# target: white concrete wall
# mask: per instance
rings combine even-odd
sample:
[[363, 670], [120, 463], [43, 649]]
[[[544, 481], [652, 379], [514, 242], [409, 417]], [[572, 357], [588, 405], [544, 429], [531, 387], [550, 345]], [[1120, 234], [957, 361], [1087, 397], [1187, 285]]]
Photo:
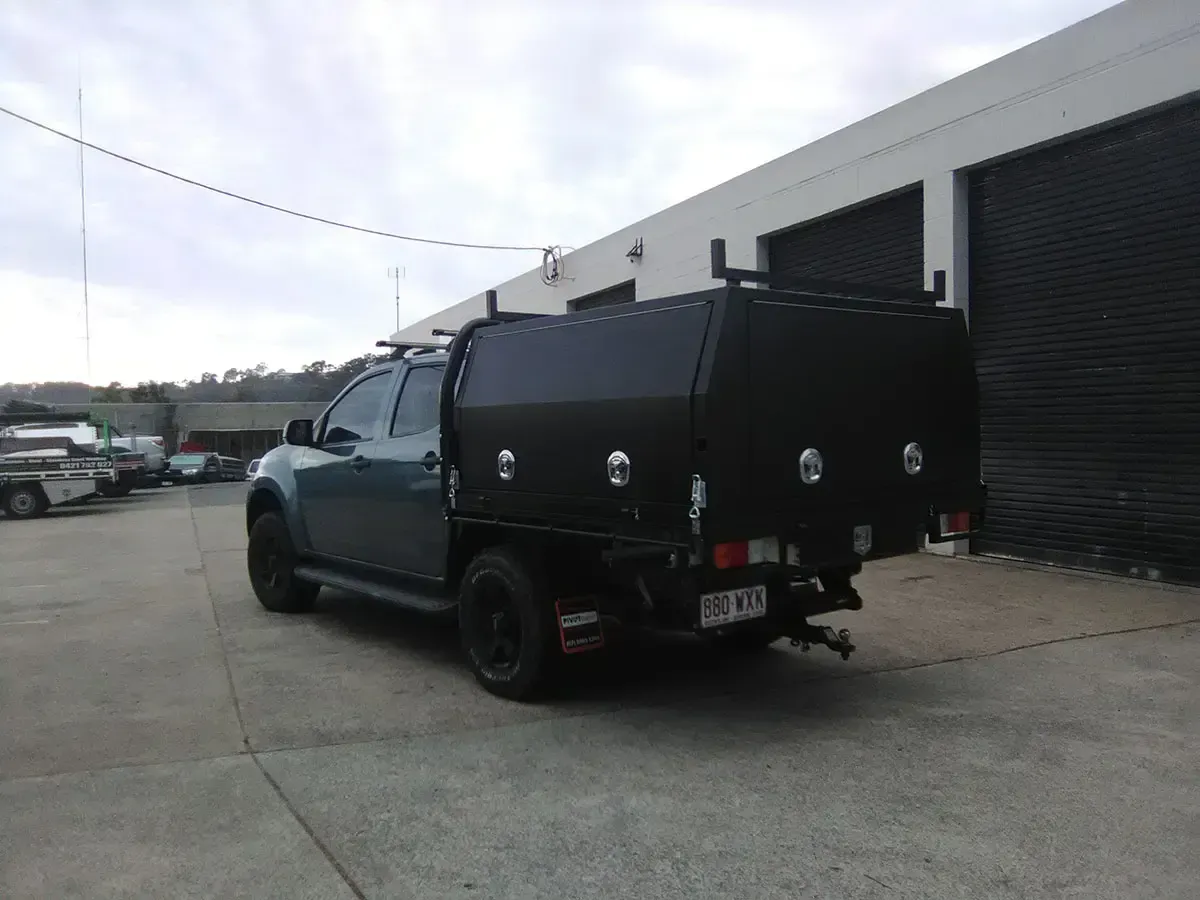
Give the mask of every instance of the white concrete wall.
[[[935, 269], [947, 269], [949, 301], [968, 308], [965, 218], [965, 180], [961, 170], [1200, 91], [1200, 0], [1127, 0], [1117, 6], [881, 112], [569, 254], [564, 261], [568, 279], [551, 288], [542, 284], [536, 269], [498, 286], [500, 309], [561, 313], [569, 300], [636, 276], [639, 300], [714, 286], [709, 277], [709, 240], [725, 237], [730, 266], [753, 268], [763, 264], [762, 237], [905, 186], [924, 183], [927, 283]], [[485, 309], [482, 293], [398, 332], [400, 339], [426, 339], [432, 327], [456, 328]], [[638, 236], [644, 239], [644, 258], [633, 264], [624, 255]]]

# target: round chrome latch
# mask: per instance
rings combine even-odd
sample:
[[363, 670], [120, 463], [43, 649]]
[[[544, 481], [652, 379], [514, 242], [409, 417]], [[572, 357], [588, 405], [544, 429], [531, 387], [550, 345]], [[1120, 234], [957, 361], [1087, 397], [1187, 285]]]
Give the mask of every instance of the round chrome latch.
[[630, 476], [630, 461], [626, 454], [619, 450], [611, 453], [607, 460], [607, 467], [608, 477], [611, 484], [618, 487], [626, 486], [629, 482]]
[[911, 475], [916, 475], [920, 473], [923, 467], [923, 451], [920, 445], [914, 441], [905, 446], [903, 453], [905, 471]]
[[510, 450], [504, 449], [498, 454], [497, 461], [498, 472], [501, 479], [507, 481], [512, 480], [515, 474], [515, 456]]
[[801, 454], [799, 460], [800, 473], [802, 480], [805, 484], [813, 485], [820, 481], [823, 474], [823, 458], [820, 452], [814, 448], [807, 448]]

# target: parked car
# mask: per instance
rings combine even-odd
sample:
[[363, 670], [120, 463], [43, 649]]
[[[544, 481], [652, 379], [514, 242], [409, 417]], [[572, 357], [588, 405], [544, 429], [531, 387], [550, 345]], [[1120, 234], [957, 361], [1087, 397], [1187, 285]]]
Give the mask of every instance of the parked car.
[[213, 452], [183, 453], [177, 454], [169, 459], [167, 470], [163, 477], [163, 484], [201, 484], [240, 480], [244, 477], [244, 464], [242, 460], [230, 457], [225, 457]]
[[162, 436], [152, 435], [144, 435], [126, 436], [122, 435], [109, 438], [113, 448], [120, 448], [145, 454], [146, 462], [146, 476], [153, 481], [159, 481], [168, 469], [168, 458], [165, 441]]

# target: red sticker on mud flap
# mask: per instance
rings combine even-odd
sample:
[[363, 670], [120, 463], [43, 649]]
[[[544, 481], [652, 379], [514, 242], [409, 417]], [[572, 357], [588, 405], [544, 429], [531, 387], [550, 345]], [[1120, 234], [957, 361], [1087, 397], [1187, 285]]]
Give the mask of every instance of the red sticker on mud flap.
[[557, 600], [556, 605], [556, 613], [563, 652], [569, 654], [599, 649], [604, 646], [604, 637], [597, 605], [593, 598], [582, 597]]

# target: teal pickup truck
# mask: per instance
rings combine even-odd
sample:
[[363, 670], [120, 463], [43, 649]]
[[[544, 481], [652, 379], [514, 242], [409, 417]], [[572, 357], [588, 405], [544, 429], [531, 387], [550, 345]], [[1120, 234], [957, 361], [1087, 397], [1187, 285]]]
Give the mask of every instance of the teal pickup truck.
[[318, 419], [288, 422], [283, 445], [264, 455], [245, 499], [249, 582], [263, 607], [294, 614], [311, 608], [322, 586], [373, 596], [433, 615], [457, 616], [466, 660], [484, 688], [508, 699], [532, 698], [572, 654], [601, 650], [612, 621], [692, 632], [719, 645], [757, 649], [786, 636], [795, 645], [824, 644], [844, 658], [855, 649], [848, 633], [808, 622], [811, 617], [864, 606], [851, 581], [865, 562], [915, 552], [925, 543], [961, 539], [977, 529], [984, 509], [976, 377], [963, 313], [938, 304], [939, 293], [801, 281], [724, 267], [723, 245], [713, 242], [713, 274], [724, 286], [635, 304], [548, 316], [499, 312], [490, 294], [487, 314], [454, 333], [449, 344], [394, 345], [394, 357], [353, 379]]

